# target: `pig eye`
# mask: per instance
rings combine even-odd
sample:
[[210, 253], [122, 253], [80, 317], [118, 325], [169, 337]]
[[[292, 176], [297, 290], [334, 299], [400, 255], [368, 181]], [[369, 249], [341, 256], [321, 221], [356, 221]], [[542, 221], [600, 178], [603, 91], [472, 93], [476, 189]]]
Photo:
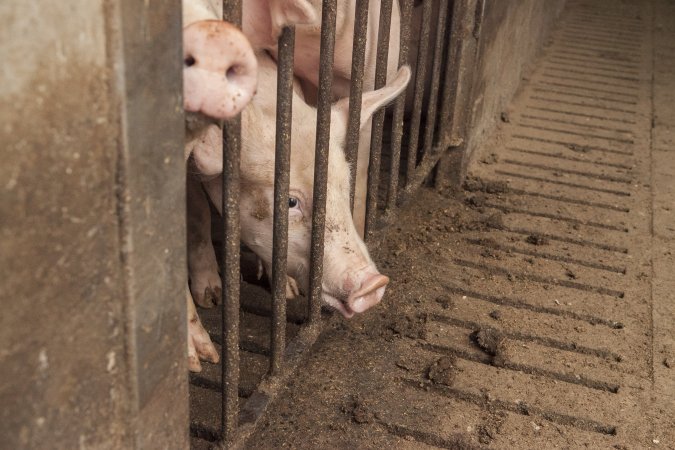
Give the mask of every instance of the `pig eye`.
[[184, 62], [187, 67], [193, 66], [196, 62], [195, 58], [192, 56], [187, 56], [189, 57], [185, 58]]
[[299, 201], [297, 198], [293, 197], [289, 197], [289, 208], [295, 208], [299, 205]]

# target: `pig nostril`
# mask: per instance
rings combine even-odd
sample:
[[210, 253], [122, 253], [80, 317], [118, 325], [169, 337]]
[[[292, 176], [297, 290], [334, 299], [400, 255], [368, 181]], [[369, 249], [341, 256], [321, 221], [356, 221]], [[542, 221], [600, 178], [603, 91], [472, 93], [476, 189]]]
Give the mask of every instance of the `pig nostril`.
[[225, 74], [227, 79], [231, 81], [232, 81], [233, 77], [236, 77], [240, 71], [238, 66], [235, 65], [227, 69], [226, 74]]
[[184, 62], [187, 67], [190, 67], [197, 63], [196, 62], [195, 58], [192, 56], [187, 56], [189, 57], [185, 58]]

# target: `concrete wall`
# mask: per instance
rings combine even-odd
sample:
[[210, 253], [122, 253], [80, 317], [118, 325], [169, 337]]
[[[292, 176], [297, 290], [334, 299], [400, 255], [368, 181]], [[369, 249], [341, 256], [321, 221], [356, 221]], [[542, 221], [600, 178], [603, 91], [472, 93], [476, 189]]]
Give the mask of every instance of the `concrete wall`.
[[446, 162], [444, 170], [451, 171], [456, 182], [464, 178], [468, 164], [476, 157], [476, 149], [481, 147], [496, 129], [501, 115], [513, 98], [521, 83], [545, 43], [547, 38], [555, 28], [555, 23], [564, 6], [565, 0], [477, 0], [476, 5], [476, 16], [472, 35], [468, 36], [467, 48], [472, 52], [473, 61], [468, 62], [472, 67], [467, 69], [468, 75], [461, 82], [465, 85], [460, 87], [469, 93], [461, 115], [458, 119], [463, 123], [464, 130], [459, 133], [464, 142], [458, 150], [450, 152], [452, 164]]
[[92, 0], [37, 1], [5, 0], [0, 3], [0, 135], [2, 162], [0, 166], [0, 297], [0, 448], [185, 448], [188, 439], [184, 293], [185, 273], [183, 131], [181, 95], [180, 1]]

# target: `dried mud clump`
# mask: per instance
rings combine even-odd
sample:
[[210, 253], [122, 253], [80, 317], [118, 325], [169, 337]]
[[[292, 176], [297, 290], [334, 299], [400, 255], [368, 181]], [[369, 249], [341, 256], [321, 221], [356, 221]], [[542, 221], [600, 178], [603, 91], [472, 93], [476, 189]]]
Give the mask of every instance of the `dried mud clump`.
[[437, 303], [445, 310], [449, 309], [454, 307], [454, 301], [448, 296], [444, 295], [436, 298], [435, 301]]
[[486, 203], [488, 199], [486, 195], [482, 194], [478, 194], [473, 196], [468, 197], [465, 199], [465, 203], [470, 207], [479, 208], [485, 206]]
[[501, 213], [495, 213], [489, 216], [482, 216], [479, 220], [465, 224], [459, 227], [460, 232], [467, 231], [484, 231], [499, 230], [504, 229], [503, 214]]
[[491, 356], [491, 364], [499, 368], [508, 362], [507, 348], [507, 340], [499, 331], [489, 327], [485, 327], [477, 330], [471, 336], [472, 340], [487, 354]]
[[464, 189], [469, 192], [484, 192], [490, 194], [495, 194], [504, 193], [508, 192], [508, 186], [506, 182], [502, 181], [485, 181], [479, 178], [471, 177], [466, 180], [464, 184]]
[[492, 328], [487, 327], [477, 330], [474, 334], [474, 339], [478, 345], [483, 351], [492, 356], [497, 356], [500, 347], [503, 342], [504, 338], [498, 331]]
[[456, 358], [452, 356], [444, 356], [439, 359], [430, 365], [427, 371], [427, 378], [437, 384], [441, 384], [451, 386], [454, 382], [456, 371]]
[[427, 318], [426, 313], [422, 315], [414, 316], [407, 315], [399, 317], [389, 324], [388, 329], [396, 335], [407, 337], [413, 339], [426, 339], [426, 328]]
[[473, 443], [469, 437], [463, 434], [453, 434], [450, 439], [449, 442], [445, 443], [445, 448], [448, 448], [452, 450], [480, 450], [481, 447]]
[[582, 145], [578, 144], [571, 143], [566, 146], [570, 149], [570, 150], [581, 153], [587, 153], [591, 151], [591, 149], [587, 146]]
[[375, 414], [365, 401], [356, 396], [346, 405], [342, 407], [342, 411], [349, 416], [354, 423], [360, 424], [373, 423], [377, 418]]
[[489, 216], [485, 219], [484, 218], [484, 222], [489, 228], [496, 229], [500, 230], [504, 228], [503, 218], [503, 214], [500, 213], [496, 213]]
[[546, 245], [550, 242], [549, 241], [545, 236], [536, 234], [532, 234], [532, 235], [527, 236], [526, 241], [527, 243], [538, 246]]

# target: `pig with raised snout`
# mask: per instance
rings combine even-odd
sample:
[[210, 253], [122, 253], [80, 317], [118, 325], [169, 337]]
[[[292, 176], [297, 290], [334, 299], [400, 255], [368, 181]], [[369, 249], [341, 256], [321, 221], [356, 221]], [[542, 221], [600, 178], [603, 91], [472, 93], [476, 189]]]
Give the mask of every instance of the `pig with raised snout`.
[[[295, 45], [294, 74], [302, 80], [303, 93], [309, 103], [315, 103], [319, 80], [320, 44], [322, 0], [246, 0], [243, 5], [243, 20], [242, 29], [255, 48], [264, 48], [276, 56], [277, 46], [276, 38], [280, 35], [281, 27], [275, 25], [291, 12], [297, 19]], [[337, 4], [332, 93], [335, 99], [348, 97], [350, 91], [355, 10], [356, 0], [339, 0]], [[366, 197], [371, 135], [370, 119], [361, 128], [355, 177], [355, 191], [353, 220], [358, 231], [363, 237], [365, 221]], [[371, 0], [369, 4], [367, 25], [363, 89], [366, 93], [374, 88], [379, 21], [381, 10], [381, 0]], [[397, 73], [400, 44], [400, 11], [398, 1], [394, 0], [392, 6], [391, 26], [388, 53], [387, 76], [391, 80]]]
[[[183, 92], [186, 126], [185, 161], [196, 148], [212, 151], [222, 150], [220, 121], [229, 119], [239, 113], [254, 95], [257, 83], [257, 61], [250, 45], [243, 33], [229, 23], [222, 21], [222, 0], [182, 0], [183, 25], [184, 79]], [[219, 355], [199, 319], [191, 292], [186, 290], [188, 336], [188, 366], [191, 371], [201, 371], [200, 359], [218, 363]], [[193, 170], [188, 170], [187, 182], [188, 218], [188, 234], [197, 240], [206, 241], [211, 245], [209, 228], [205, 237], [203, 224], [197, 222], [204, 219], [204, 208], [208, 217], [208, 200]], [[213, 248], [195, 247], [188, 255], [189, 269], [193, 284], [197, 291], [204, 291], [203, 287], [194, 284], [212, 283], [220, 285]]]
[[[347, 319], [379, 303], [383, 296], [389, 278], [379, 273], [355, 227], [351, 218], [349, 195], [350, 169], [345, 157], [344, 148], [348, 109], [348, 98], [336, 102], [332, 109], [328, 171], [322, 296], [325, 303], [337, 310]], [[242, 114], [241, 194], [240, 201], [242, 241], [257, 254], [267, 268], [271, 268], [273, 229], [273, 194], [275, 147], [276, 93], [276, 65], [265, 53], [258, 54], [259, 69], [259, 92]], [[316, 110], [307, 104], [294, 91], [291, 148], [288, 249], [288, 275], [296, 280], [303, 291], [308, 291], [316, 122]], [[405, 89], [410, 77], [410, 69], [406, 66], [382, 89], [364, 93], [362, 103], [362, 127], [368, 122], [375, 111], [390, 102]], [[203, 183], [213, 202], [218, 208], [221, 204], [221, 181], [219, 177]], [[193, 156], [201, 165], [210, 167], [210, 173], [222, 172], [222, 161], [197, 152]]]

